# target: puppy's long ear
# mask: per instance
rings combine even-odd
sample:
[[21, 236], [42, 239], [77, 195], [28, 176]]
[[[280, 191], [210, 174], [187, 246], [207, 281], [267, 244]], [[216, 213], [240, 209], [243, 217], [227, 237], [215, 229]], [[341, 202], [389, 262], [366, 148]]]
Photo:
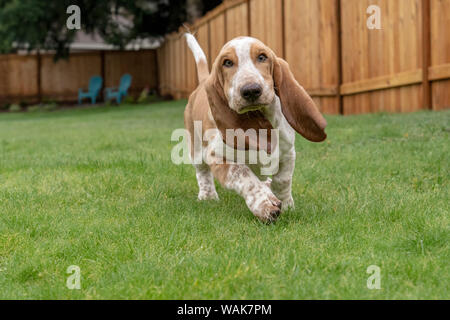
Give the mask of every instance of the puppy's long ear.
[[327, 136], [324, 130], [327, 124], [326, 121], [319, 111], [312, 99], [303, 88], [295, 79], [286, 61], [280, 58], [276, 58], [274, 62], [274, 67], [273, 74], [275, 90], [281, 101], [282, 111], [290, 125], [299, 133], [308, 140], [315, 142], [320, 142], [326, 139]]
[[[275, 146], [271, 144], [271, 131], [272, 127], [269, 121], [265, 118], [261, 112], [257, 111], [251, 112], [241, 115], [230, 108], [223, 87], [223, 80], [221, 72], [217, 70], [217, 65], [214, 64], [212, 72], [205, 82], [205, 87], [212, 114], [218, 128], [222, 135], [223, 141], [231, 147], [236, 149], [255, 150], [265, 150], [269, 155]], [[237, 130], [241, 129], [245, 131], [249, 129], [254, 129], [255, 135], [245, 135], [245, 147], [239, 145], [237, 137], [233, 139], [235, 141], [227, 141], [227, 129]], [[259, 129], [267, 129], [267, 139], [259, 139]]]

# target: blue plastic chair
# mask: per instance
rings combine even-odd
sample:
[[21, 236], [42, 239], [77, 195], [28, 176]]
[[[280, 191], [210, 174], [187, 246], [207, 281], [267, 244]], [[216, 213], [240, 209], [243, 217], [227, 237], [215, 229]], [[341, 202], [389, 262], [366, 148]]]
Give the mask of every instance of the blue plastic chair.
[[102, 87], [103, 81], [101, 77], [99, 76], [92, 76], [89, 82], [89, 87], [87, 92], [82, 92], [84, 91], [80, 88], [79, 87], [78, 96], [78, 104], [81, 104], [83, 98], [91, 98], [92, 105], [93, 104], [97, 103], [96, 102], [97, 97]]
[[131, 85], [132, 77], [131, 75], [127, 74], [126, 74], [121, 77], [119, 87], [117, 88], [106, 88], [105, 91], [106, 100], [113, 99], [115, 98], [118, 104], [120, 104], [123, 98], [127, 96], [128, 92], [127, 92]]

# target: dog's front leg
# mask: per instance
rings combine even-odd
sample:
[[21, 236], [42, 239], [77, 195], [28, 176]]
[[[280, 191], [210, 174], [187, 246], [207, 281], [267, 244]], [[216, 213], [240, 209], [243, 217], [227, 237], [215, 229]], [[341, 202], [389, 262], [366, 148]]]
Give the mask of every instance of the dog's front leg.
[[295, 150], [293, 147], [289, 152], [285, 153], [280, 159], [278, 172], [273, 176], [271, 184], [271, 188], [274, 193], [282, 202], [282, 206], [283, 210], [294, 208], [294, 201], [292, 195], [292, 179], [295, 166], [295, 161], [296, 155]]
[[277, 96], [273, 104], [267, 108], [263, 110], [266, 117], [271, 123], [274, 128], [278, 129], [279, 135], [279, 140], [280, 156], [278, 168], [278, 172], [272, 177], [271, 188], [274, 193], [282, 202], [282, 206], [283, 210], [295, 207], [292, 195], [292, 179], [294, 171], [296, 154], [295, 149], [295, 132], [294, 130], [287, 121], [282, 112], [281, 107], [281, 102]]
[[281, 201], [274, 195], [269, 186], [265, 183], [260, 181], [256, 175], [251, 170], [248, 166], [239, 164], [212, 164], [211, 168], [214, 175], [225, 188], [233, 190], [242, 196], [251, 212], [263, 222], [272, 222], [277, 219], [281, 212]]
[[218, 200], [219, 198], [216, 191], [214, 183], [214, 179], [210, 169], [207, 164], [194, 165], [196, 172], [196, 176], [198, 184], [199, 190], [198, 196], [198, 200]]

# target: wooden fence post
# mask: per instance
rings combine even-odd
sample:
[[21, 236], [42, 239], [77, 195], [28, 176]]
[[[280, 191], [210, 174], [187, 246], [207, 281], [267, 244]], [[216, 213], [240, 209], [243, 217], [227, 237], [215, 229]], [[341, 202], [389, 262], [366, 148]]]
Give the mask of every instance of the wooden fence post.
[[[101, 67], [100, 65], [101, 71], [101, 76], [103, 80], [103, 87], [106, 87], [106, 82], [105, 73], [106, 75], [105, 66], [105, 52], [106, 51], [102, 50], [100, 52], [100, 59]], [[100, 95], [101, 99], [104, 101], [105, 101], [104, 90], [101, 90]]]
[[343, 115], [344, 113], [343, 97], [341, 93], [341, 86], [343, 82], [342, 75], [342, 67], [343, 63], [342, 58], [343, 58], [342, 51], [342, 32], [341, 27], [342, 29], [341, 18], [341, 0], [336, 0], [337, 16], [337, 38], [338, 36], [337, 43], [337, 52], [338, 74], [337, 94], [338, 100], [338, 110], [340, 115]]
[[226, 8], [223, 12], [224, 18], [224, 40], [226, 44], [227, 41], [227, 10]]
[[155, 51], [154, 54], [154, 61], [156, 77], [156, 82], [155, 87], [156, 93], [157, 95], [161, 95], [160, 84], [161, 86], [160, 75], [159, 64], [160, 62], [158, 56], [158, 51]]
[[250, 6], [251, 8], [250, 1], [251, 0], [247, 0], [246, 2], [247, 8], [247, 24], [248, 36], [251, 36], [251, 13]]
[[184, 65], [185, 74], [184, 75], [185, 79], [184, 84], [184, 92], [183, 94], [184, 98], [188, 98], [189, 97], [190, 89], [188, 83], [189, 83], [188, 79], [189, 79], [188, 57], [189, 52], [189, 48], [186, 41], [184, 36], [183, 36], [181, 41], [183, 42], [182, 44], [185, 50], [184, 51], [184, 55], [183, 59]]
[[430, 30], [430, 0], [422, 0], [422, 53], [423, 57], [422, 64], [422, 76], [423, 74], [422, 82], [423, 104], [424, 109], [433, 109], [432, 103], [431, 90], [431, 84], [429, 78], [428, 68], [431, 64], [431, 53]]
[[285, 59], [286, 59], [286, 44], [285, 25], [285, 0], [281, 0], [281, 21], [282, 45], [282, 58]]
[[41, 75], [42, 63], [42, 59], [41, 54], [39, 49], [38, 48], [36, 58], [37, 56], [37, 93], [38, 103], [40, 104], [42, 101], [42, 88]]
[[208, 68], [211, 72], [213, 61], [212, 62], [211, 38], [211, 26], [210, 24], [211, 20], [209, 20], [206, 22], [207, 28], [207, 39], [208, 55], [207, 60], [208, 58]]

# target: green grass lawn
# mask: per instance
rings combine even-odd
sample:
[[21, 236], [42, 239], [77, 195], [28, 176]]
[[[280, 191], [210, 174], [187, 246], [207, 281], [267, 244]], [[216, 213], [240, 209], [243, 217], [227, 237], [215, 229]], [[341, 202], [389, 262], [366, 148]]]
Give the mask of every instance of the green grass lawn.
[[[105, 107], [44, 113], [0, 114], [0, 298], [77, 299], [135, 298], [140, 299], [400, 299], [449, 298], [449, 150], [450, 112], [425, 112], [397, 115], [328, 116], [328, 141], [315, 145], [297, 136], [297, 159], [293, 187], [296, 209], [283, 214], [276, 224], [267, 226], [261, 223], [250, 213], [241, 197], [218, 186], [220, 202], [198, 202], [194, 168], [189, 165], [175, 166], [170, 160], [170, 152], [175, 143], [170, 141], [172, 130], [183, 127], [184, 100], [143, 106]], [[81, 270], [81, 290], [70, 290], [66, 287], [67, 267], [77, 265]], [[370, 264], [381, 267], [381, 290], [369, 290], [366, 286]]]

